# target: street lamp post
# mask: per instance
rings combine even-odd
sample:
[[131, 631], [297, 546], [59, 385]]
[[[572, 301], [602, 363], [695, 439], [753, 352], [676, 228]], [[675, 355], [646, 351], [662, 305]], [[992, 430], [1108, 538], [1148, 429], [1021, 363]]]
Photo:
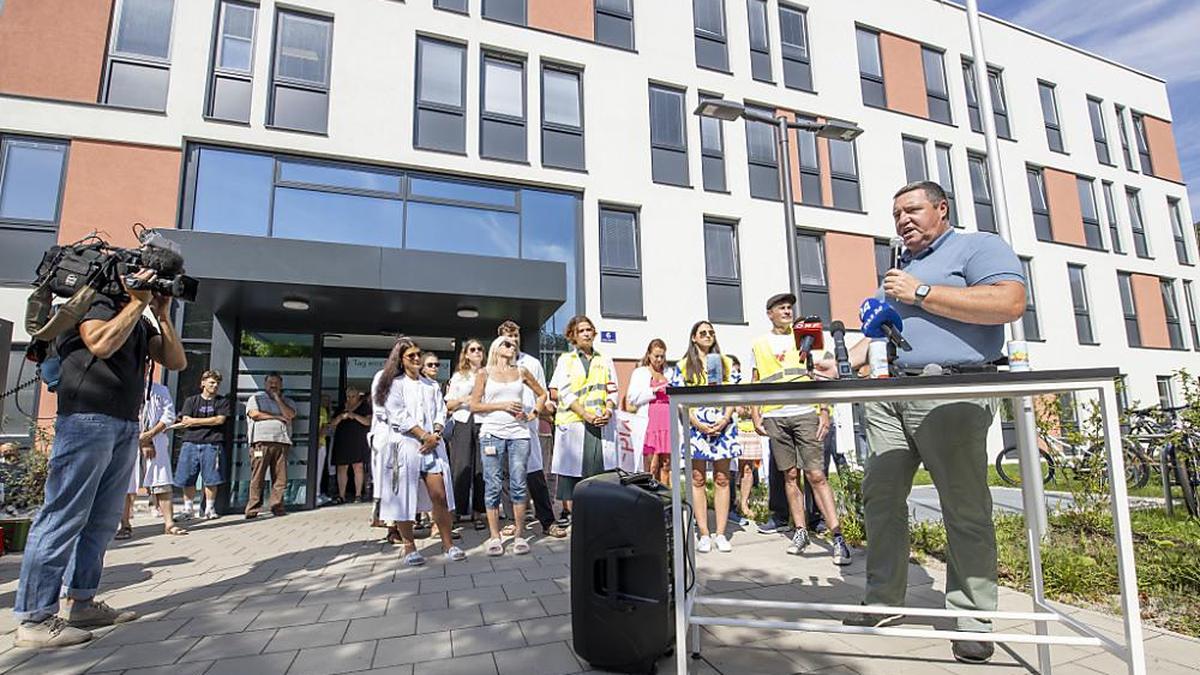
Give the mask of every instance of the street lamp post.
[[693, 112], [698, 115], [731, 122], [739, 118], [772, 125], [778, 152], [778, 157], [781, 193], [784, 202], [789, 281], [789, 291], [799, 299], [798, 254], [796, 242], [795, 207], [790, 162], [788, 131], [792, 129], [813, 132], [819, 137], [836, 140], [851, 141], [864, 132], [855, 123], [829, 119], [825, 122], [808, 122], [791, 120], [783, 116], [771, 116], [748, 109], [742, 104], [722, 99], [709, 99], [701, 102]]

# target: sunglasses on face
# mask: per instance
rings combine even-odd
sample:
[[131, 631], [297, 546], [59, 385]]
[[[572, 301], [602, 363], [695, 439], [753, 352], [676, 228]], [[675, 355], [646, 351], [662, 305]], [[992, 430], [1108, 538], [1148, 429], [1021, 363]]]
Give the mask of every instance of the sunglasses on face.
[[468, 353], [478, 352], [482, 352], [482, 348], [480, 347], [469, 347], [467, 350]]
[[414, 361], [420, 361], [420, 352], [412, 352], [404, 355], [403, 358], [407, 360]]
[[696, 333], [697, 337], [715, 337], [715, 332], [711, 330], [703, 330]]

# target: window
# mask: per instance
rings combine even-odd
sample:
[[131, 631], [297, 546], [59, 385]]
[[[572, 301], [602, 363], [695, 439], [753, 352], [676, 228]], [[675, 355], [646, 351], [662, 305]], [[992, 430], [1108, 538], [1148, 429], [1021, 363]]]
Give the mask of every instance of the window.
[[996, 233], [996, 227], [987, 160], [984, 156], [968, 152], [968, 167], [974, 203], [974, 212], [977, 231]]
[[[780, 200], [780, 178], [775, 127], [768, 123], [746, 119], [745, 122], [750, 190], [751, 197]], [[758, 109], [762, 113], [774, 118], [774, 111]]]
[[1112, 189], [1112, 183], [1109, 181], [1102, 181], [1102, 187], [1105, 205], [1105, 210], [1109, 228], [1110, 236], [1110, 241], [1113, 252], [1119, 254], [1126, 254], [1122, 240]]
[[1031, 263], [1031, 258], [1021, 257], [1022, 272], [1025, 278], [1026, 300], [1026, 306], [1023, 318], [1023, 322], [1026, 338], [1030, 340], [1042, 340], [1038, 318]]
[[1173, 279], [1160, 278], [1160, 287], [1165, 314], [1170, 346], [1171, 349], [1186, 349], [1184, 343], [1178, 304]]
[[212, 59], [206, 115], [211, 118], [244, 123], [248, 123], [250, 119], [250, 107], [253, 72], [253, 59], [255, 28], [257, 21], [257, 6], [225, 1], [220, 4], [220, 10]]
[[1147, 236], [1144, 228], [1139, 193], [1136, 189], [1127, 188], [1126, 192], [1130, 216], [1135, 254], [1141, 258], [1151, 258]]
[[1179, 199], [1168, 198], [1168, 209], [1170, 213], [1171, 226], [1178, 263], [1188, 265], [1192, 264], [1187, 244], [1184, 224]]
[[632, 0], [595, 0], [594, 35], [595, 42], [606, 45], [626, 49], [632, 49], [634, 44], [633, 35], [633, 13]]
[[28, 416], [37, 416], [38, 394], [41, 388], [36, 382], [36, 368], [25, 359], [25, 347], [13, 345], [8, 355], [4, 355], [8, 360], [6, 381], [4, 383], [4, 391], [9, 391], [28, 380], [35, 379], [35, 384], [25, 387], [14, 394], [0, 400], [0, 440], [26, 446], [30, 440], [32, 420]]
[[[16, 223], [47, 227], [56, 225], [59, 219], [67, 150], [67, 143], [43, 139], [13, 137], [1, 137], [0, 142], [0, 220], [6, 224]], [[37, 260], [30, 262], [30, 270]]]
[[906, 182], [924, 181], [928, 179], [928, 173], [925, 154], [925, 140], [908, 137], [902, 137], [903, 154], [906, 177]]
[[523, 60], [491, 54], [483, 54], [480, 142], [480, 157], [525, 162], [527, 157], [525, 77], [525, 64]]
[[468, 0], [434, 0], [433, 4], [436, 8], [467, 14], [468, 12]]
[[1114, 108], [1118, 124], [1118, 130], [1124, 158], [1127, 170], [1136, 171], [1132, 156], [1131, 149], [1128, 138], [1128, 133], [1125, 118], [1125, 108], [1120, 105], [1114, 104]]
[[725, 323], [742, 323], [744, 320], [740, 279], [740, 265], [738, 251], [736, 228], [735, 224], [705, 220], [704, 231], [708, 317], [711, 321]]
[[862, 207], [856, 156], [856, 142], [831, 139], [828, 141], [830, 155], [833, 201], [834, 208], [857, 211], [861, 211]]
[[544, 166], [568, 169], [583, 170], [585, 166], [582, 94], [582, 74], [578, 71], [543, 65], [542, 72], [542, 162]]
[[[802, 204], [818, 206], [823, 205], [822, 195], [820, 159], [815, 132], [800, 130], [796, 130], [797, 149], [799, 161], [801, 193], [796, 200]], [[797, 120], [815, 122], [815, 118], [798, 115]]]
[[1175, 408], [1175, 400], [1173, 388], [1173, 376], [1169, 375], [1156, 376], [1156, 385], [1161, 407], [1165, 409], [1171, 409]]
[[600, 213], [601, 295], [601, 312], [603, 316], [641, 318], [643, 314], [639, 230], [637, 212], [601, 206]]
[[1076, 332], [1079, 344], [1084, 345], [1098, 344], [1094, 339], [1090, 319], [1090, 315], [1085, 276], [1085, 268], [1080, 265], [1068, 264], [1068, 274], [1075, 319]]
[[951, 147], [943, 144], [935, 144], [935, 151], [938, 174], [938, 182], [947, 196], [949, 219], [952, 226], [962, 227], [958, 219], [954, 191], [954, 182], [952, 166]]
[[482, 14], [484, 18], [526, 26], [526, 0], [482, 0]]
[[1063, 138], [1057, 106], [1055, 85], [1044, 81], [1038, 81], [1039, 96], [1049, 149], [1058, 152], [1064, 152]]
[[1103, 115], [1102, 101], [1089, 96], [1087, 102], [1090, 121], [1097, 159], [1101, 164], [1112, 165]]
[[974, 70], [971, 62], [964, 60], [962, 65], [963, 71], [964, 85], [968, 107], [968, 116], [970, 124], [972, 130], [978, 133], [982, 133], [983, 129], [981, 119], [981, 110], [978, 95], [978, 90]]
[[1008, 139], [1012, 139], [1005, 92], [1001, 70], [988, 67], [989, 90], [993, 109], [993, 116], [998, 136]]
[[649, 89], [650, 138], [651, 142], [652, 178], [655, 182], [684, 186], [689, 186], [687, 144], [684, 106], [685, 102], [685, 91], [652, 84]]
[[723, 124], [721, 120], [712, 117], [700, 116], [700, 133], [702, 164], [702, 176], [704, 189], [710, 191], [723, 192], [727, 190], [726, 181], [723, 142]]
[[830, 322], [830, 308], [829, 291], [824, 248], [823, 235], [815, 233], [797, 232], [796, 237], [797, 245], [799, 286], [800, 290], [798, 301], [799, 307], [795, 313], [797, 319], [816, 314], [825, 323]]
[[1193, 293], [1192, 281], [1184, 280], [1183, 285], [1185, 302], [1187, 309], [1193, 350], [1200, 351], [1200, 330], [1198, 330], [1198, 320], [1196, 310], [1196, 305]]
[[1129, 409], [1130, 405], [1127, 377], [1126, 375], [1120, 375], [1115, 378], [1117, 401], [1117, 406], [1119, 413], [1123, 414]]
[[1093, 180], [1085, 177], [1077, 177], [1077, 189], [1081, 212], [1086, 245], [1091, 249], [1104, 250], [1101, 227], [1094, 193]]
[[1130, 347], [1141, 347], [1140, 329], [1138, 323], [1130, 273], [1118, 272], [1117, 276], [1119, 293], [1122, 309], [1127, 342]]
[[414, 135], [414, 146], [418, 148], [457, 153], [465, 153], [465, 100], [464, 92], [466, 75], [465, 46], [426, 38], [417, 38], [417, 58], [416, 107]]
[[779, 4], [779, 15], [782, 50], [784, 83], [786, 87], [813, 92], [811, 65], [808, 43], [808, 36], [806, 12], [802, 9]]
[[1041, 169], [1027, 166], [1027, 181], [1029, 187], [1035, 233], [1038, 240], [1049, 242], [1054, 240], [1052, 231], [1047, 199], [1045, 191], [1043, 173]]
[[724, 8], [724, 0], [693, 0], [695, 56], [696, 65], [701, 68], [706, 68], [725, 72], [729, 71], [725, 17]]
[[772, 80], [768, 17], [767, 16], [767, 0], [747, 0], [747, 6], [749, 29], [749, 38], [751, 61], [751, 73], [753, 78], [760, 81], [771, 82]]
[[877, 285], [881, 287], [883, 278], [886, 272], [893, 267], [893, 259], [894, 253], [889, 241], [874, 240], [874, 257]]
[[332, 37], [332, 19], [281, 11], [277, 15], [275, 51], [268, 125], [280, 128], [325, 133], [328, 120], [328, 99], [330, 79], [330, 57]]
[[922, 47], [922, 58], [927, 98], [927, 106], [930, 119], [948, 124], [951, 123], [951, 112], [948, 91], [945, 74], [943, 53], [929, 47]]
[[113, 13], [114, 20], [107, 62], [103, 102], [115, 106], [160, 111], [165, 111], [169, 76], [174, 0], [121, 0]]
[[1143, 115], [1131, 112], [1137, 149], [1140, 162], [1141, 172], [1147, 175], [1153, 175], [1153, 168], [1148, 143]]
[[864, 104], [879, 107], [886, 107], [886, 97], [885, 93], [879, 41], [879, 34], [860, 27], [856, 32], [858, 58], [859, 62], [861, 91]]

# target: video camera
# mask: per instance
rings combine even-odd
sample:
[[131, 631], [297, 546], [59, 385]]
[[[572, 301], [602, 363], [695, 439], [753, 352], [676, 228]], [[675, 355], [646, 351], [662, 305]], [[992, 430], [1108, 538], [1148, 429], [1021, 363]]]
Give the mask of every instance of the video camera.
[[[141, 245], [137, 248], [114, 247], [94, 233], [75, 243], [52, 247], [46, 252], [37, 268], [35, 285], [48, 288], [55, 296], [70, 298], [83, 287], [90, 286], [98, 293], [113, 298], [127, 298], [126, 288], [137, 290], [148, 290], [159, 295], [194, 302], [198, 289], [198, 281], [184, 274], [184, 259], [176, 244], [168, 240], [160, 234], [138, 223], [134, 225], [134, 231]], [[153, 270], [156, 276], [147, 282], [133, 277], [136, 273], [145, 269]]]

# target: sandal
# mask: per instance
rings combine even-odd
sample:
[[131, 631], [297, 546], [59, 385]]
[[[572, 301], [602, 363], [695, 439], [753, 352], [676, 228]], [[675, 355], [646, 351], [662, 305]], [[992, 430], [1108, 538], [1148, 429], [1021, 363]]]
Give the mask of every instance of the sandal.
[[514, 554], [519, 555], [524, 555], [530, 552], [530, 546], [526, 539], [521, 537], [514, 538], [513, 549]]
[[132, 538], [133, 531], [131, 526], [121, 526], [118, 530], [114, 536], [114, 539], [121, 540], [127, 540]]
[[502, 541], [499, 539], [489, 539], [486, 545], [486, 552], [488, 556], [496, 557], [504, 555], [504, 547]]
[[402, 537], [398, 528], [394, 526], [388, 527], [386, 539], [388, 544], [396, 544], [402, 542]]
[[516, 528], [515, 524], [510, 524], [502, 527], [501, 534], [504, 536], [513, 536], [516, 532]]
[[461, 561], [466, 559], [467, 555], [459, 546], [452, 546], [444, 552], [450, 561]]
[[176, 526], [172, 526], [164, 531], [166, 535], [171, 535], [176, 536], [185, 535], [189, 534], [189, 531], [181, 527]]
[[484, 520], [480, 519], [474, 519], [474, 529], [477, 531], [481, 531], [487, 529], [488, 525]]
[[544, 535], [555, 538], [565, 538], [568, 533], [567, 529], [561, 526], [556, 523], [552, 523], [548, 528], [544, 528]]
[[419, 551], [415, 551], [415, 550], [405, 556], [404, 561], [405, 566], [415, 567], [424, 565], [426, 561]]

